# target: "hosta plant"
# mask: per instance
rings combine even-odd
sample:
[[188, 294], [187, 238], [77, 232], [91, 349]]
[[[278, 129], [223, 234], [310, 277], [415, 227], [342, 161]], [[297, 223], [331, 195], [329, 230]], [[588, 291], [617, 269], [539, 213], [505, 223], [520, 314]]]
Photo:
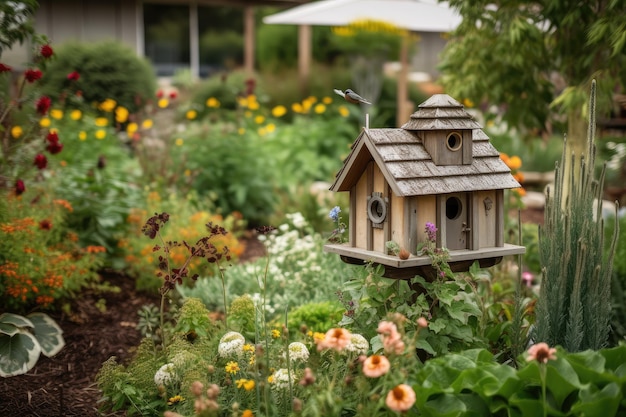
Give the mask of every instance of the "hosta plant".
[[41, 354], [50, 357], [54, 356], [64, 347], [65, 343], [61, 329], [54, 320], [44, 313], [35, 312], [25, 317], [11, 313], [3, 313], [0, 317], [0, 376], [5, 377], [20, 375], [28, 372], [35, 366]]

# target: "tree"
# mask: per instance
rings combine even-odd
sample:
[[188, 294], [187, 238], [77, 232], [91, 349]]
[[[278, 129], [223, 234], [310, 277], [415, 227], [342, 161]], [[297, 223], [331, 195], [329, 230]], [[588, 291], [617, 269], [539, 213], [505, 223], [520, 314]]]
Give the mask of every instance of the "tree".
[[598, 85], [598, 114], [608, 114], [613, 94], [626, 86], [626, 53], [626, 3], [622, 0], [540, 0], [536, 1], [514, 0], [450, 0], [449, 4], [458, 10], [464, 20], [453, 33], [442, 55], [442, 82], [450, 94], [487, 105], [498, 105], [504, 121], [528, 135], [535, 135], [551, 131], [552, 125], [561, 121], [567, 121], [567, 152], [580, 156], [586, 153], [587, 98], [591, 80], [596, 78]]

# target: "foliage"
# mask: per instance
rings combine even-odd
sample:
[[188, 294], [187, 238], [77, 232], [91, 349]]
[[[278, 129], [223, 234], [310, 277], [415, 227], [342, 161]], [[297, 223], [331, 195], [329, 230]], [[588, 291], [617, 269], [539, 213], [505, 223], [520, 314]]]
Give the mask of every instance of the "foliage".
[[65, 343], [61, 330], [57, 323], [44, 313], [32, 313], [25, 317], [10, 313], [2, 313], [0, 317], [0, 362], [0, 376], [5, 377], [20, 375], [26, 373], [36, 365], [41, 353], [48, 357], [54, 356], [64, 347]]
[[244, 45], [243, 38], [240, 32], [232, 30], [222, 30], [220, 31], [208, 31], [203, 33], [199, 40], [200, 48], [200, 59], [203, 63], [208, 62], [216, 67], [221, 68], [233, 69], [241, 65], [243, 61]]
[[[586, 100], [585, 93], [592, 78], [599, 79], [603, 112], [607, 110], [612, 91], [625, 85], [626, 79], [621, 69], [624, 65], [623, 49], [626, 38], [623, 23], [620, 17], [626, 11], [624, 3], [596, 1], [582, 4], [569, 1], [557, 2], [546, 0], [537, 2], [519, 1], [489, 1], [467, 2], [455, 0], [449, 4], [458, 10], [463, 19], [451, 37], [443, 53], [441, 66], [443, 83], [450, 94], [488, 105], [503, 106], [502, 117], [513, 127], [525, 127], [529, 133], [535, 129], [546, 130], [549, 124], [558, 122], [549, 105], [559, 96], [555, 103], [567, 113], [572, 109], [579, 111]], [[574, 140], [571, 129], [567, 139]]]
[[[612, 241], [605, 256], [603, 252], [604, 240], [604, 227], [602, 215], [602, 204], [598, 202], [594, 213], [594, 200], [602, 202], [604, 171], [599, 179], [595, 179], [595, 87], [592, 87], [587, 153], [576, 162], [580, 172], [578, 179], [565, 182], [563, 171], [557, 165], [554, 194], [547, 195], [544, 226], [539, 228], [539, 244], [543, 275], [539, 300], [536, 307], [537, 325], [535, 339], [553, 345], [560, 345], [569, 351], [579, 351], [587, 349], [599, 349], [606, 345], [608, 338], [611, 309], [609, 302], [611, 295], [612, 264], [620, 226], [616, 219]], [[562, 166], [568, 157], [564, 147]], [[564, 199], [564, 193], [569, 197]]]
[[[612, 308], [611, 322], [610, 345], [616, 345], [621, 341], [626, 340], [626, 249], [626, 245], [622, 242], [626, 242], [626, 216], [621, 216], [619, 219], [618, 244], [615, 251], [611, 292], [611, 310]], [[614, 225], [609, 220], [605, 227], [605, 235], [612, 235], [617, 232], [613, 229]], [[605, 242], [605, 251], [610, 250], [609, 242]]]
[[[107, 99], [112, 99], [121, 106], [127, 109], [132, 113], [140, 109], [153, 95], [156, 90], [156, 79], [154, 71], [147, 61], [139, 57], [132, 49], [117, 42], [107, 41], [96, 43], [90, 43], [68, 42], [58, 47], [57, 58], [49, 67], [42, 80], [42, 88], [45, 93], [62, 101], [63, 97], [59, 96], [59, 92], [65, 90], [68, 85], [72, 84], [73, 91], [81, 91], [81, 96], [88, 107], [93, 103], [100, 103]], [[72, 70], [80, 73], [80, 79], [72, 81], [68, 79], [68, 75]]]
[[383, 56], [386, 60], [393, 61], [397, 61], [403, 37], [410, 37], [409, 31], [397, 27], [384, 21], [367, 19], [361, 19], [353, 22], [345, 26], [333, 28], [333, 32], [334, 36], [331, 37], [331, 42], [337, 49], [343, 53], [353, 56], [357, 55], [361, 56], [374, 57]]
[[102, 246], [92, 246], [82, 247], [77, 244], [77, 234], [67, 227], [67, 219], [73, 210], [72, 206], [67, 200], [59, 199], [42, 189], [32, 189], [17, 197], [9, 195], [0, 199], [0, 295], [3, 300], [3, 309], [18, 312], [25, 312], [34, 307], [51, 308], [57, 300], [67, 300], [78, 295], [82, 289], [96, 283], [100, 279], [96, 272], [102, 264], [105, 250]]
[[344, 309], [342, 305], [336, 300], [324, 301], [304, 303], [291, 309], [287, 315], [287, 327], [290, 333], [294, 333], [299, 331], [307, 333], [308, 331], [319, 332], [336, 326], [341, 320]]
[[0, 32], [0, 57], [5, 49], [10, 49], [14, 44], [18, 42], [22, 44], [36, 35], [33, 26], [33, 18], [39, 3], [35, 0], [17, 0], [10, 2], [4, 2], [0, 4], [0, 28], [3, 28]]

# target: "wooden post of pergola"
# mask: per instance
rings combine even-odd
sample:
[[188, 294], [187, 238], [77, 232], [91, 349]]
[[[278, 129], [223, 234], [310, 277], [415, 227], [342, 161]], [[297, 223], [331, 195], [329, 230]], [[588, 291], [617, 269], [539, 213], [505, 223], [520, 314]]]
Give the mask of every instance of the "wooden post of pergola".
[[255, 37], [255, 29], [254, 12], [255, 8], [252, 6], [246, 6], [244, 10], [244, 68], [247, 75], [251, 77], [254, 73]]
[[298, 63], [299, 83], [301, 92], [305, 97], [309, 92], [310, 67], [312, 62], [312, 29], [310, 25], [298, 25]]

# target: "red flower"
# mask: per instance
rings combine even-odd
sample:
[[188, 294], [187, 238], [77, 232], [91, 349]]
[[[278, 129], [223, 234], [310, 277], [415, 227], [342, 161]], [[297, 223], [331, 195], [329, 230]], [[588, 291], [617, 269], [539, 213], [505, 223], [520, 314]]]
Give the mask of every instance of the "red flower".
[[36, 111], [41, 115], [45, 115], [48, 111], [51, 105], [51, 100], [50, 98], [46, 96], [42, 96], [37, 100], [36, 105]]
[[25, 185], [23, 181], [24, 180], [19, 179], [16, 181], [15, 188], [15, 192], [18, 196], [24, 193], [25, 191]]
[[42, 72], [38, 69], [27, 69], [24, 74], [25, 78], [29, 83], [33, 83], [33, 82], [38, 80], [43, 76]]
[[55, 131], [50, 131], [47, 136], [46, 139], [51, 143], [57, 143], [59, 142], [59, 138], [57, 132]]
[[0, 73], [7, 72], [11, 71], [12, 69], [11, 67], [2, 63], [0, 63]]
[[47, 161], [48, 163], [46, 156], [42, 154], [37, 154], [35, 157], [34, 161], [34, 165], [38, 167], [37, 168], [41, 170], [46, 168], [47, 166]]
[[156, 94], [157, 99], [158, 98], [162, 98], [164, 94], [162, 90], [160, 89], [159, 89]]
[[52, 47], [48, 44], [44, 44], [46, 45], [42, 45], [40, 49], [40, 54], [45, 58], [49, 58], [53, 55], [53, 51]]
[[67, 79], [72, 81], [76, 81], [80, 78], [80, 74], [76, 71], [73, 71], [67, 75]]
[[41, 221], [40, 220], [39, 227], [42, 230], [51, 230], [52, 228], [52, 223], [50, 220], [46, 219], [45, 219]]
[[46, 149], [52, 154], [57, 154], [61, 152], [63, 148], [63, 144], [62, 144], [58, 142], [51, 142], [47, 145]]
[[178, 94], [176, 91], [171, 91], [169, 94], [170, 99], [176, 99]]

